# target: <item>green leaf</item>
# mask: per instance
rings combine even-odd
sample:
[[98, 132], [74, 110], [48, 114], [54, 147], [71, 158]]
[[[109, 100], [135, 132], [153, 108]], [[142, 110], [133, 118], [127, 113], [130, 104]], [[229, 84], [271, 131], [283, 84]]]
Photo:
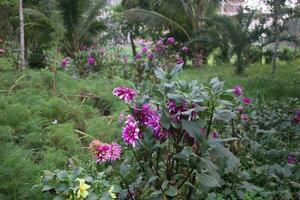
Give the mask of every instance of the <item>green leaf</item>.
[[57, 174], [57, 178], [62, 181], [66, 180], [67, 177], [68, 179], [68, 172], [63, 170], [63, 171], [58, 172]]
[[161, 80], [166, 80], [166, 75], [163, 69], [161, 68], [157, 68], [154, 72], [156, 77]]
[[217, 179], [209, 175], [205, 174], [201, 174], [200, 177], [200, 181], [202, 185], [206, 185], [205, 186], [214, 188], [215, 187], [220, 187], [220, 186]]
[[158, 176], [151, 176], [148, 180], [147, 184], [149, 185], [154, 181], [158, 179]]
[[236, 118], [236, 114], [233, 112], [229, 110], [217, 110], [216, 113], [216, 119], [221, 120], [227, 122], [228, 122], [233, 119]]
[[160, 119], [160, 123], [163, 127], [164, 128], [168, 130], [170, 128], [171, 124], [169, 117], [170, 116], [166, 116], [169, 115], [165, 112], [163, 112], [161, 118]]
[[195, 121], [182, 120], [181, 125], [182, 123], [182, 128], [189, 133], [189, 135], [195, 139], [195, 140], [199, 142], [201, 141], [203, 136], [200, 133], [200, 128], [204, 127], [203, 126], [201, 122], [199, 120]]
[[169, 186], [167, 190], [165, 191], [166, 195], [173, 197], [177, 195], [178, 195], [178, 189], [173, 186]]
[[183, 64], [179, 64], [175, 66], [176, 67], [172, 69], [171, 73], [170, 73], [173, 78], [175, 75], [176, 75], [182, 70]]
[[54, 189], [54, 187], [53, 186], [45, 185], [42, 190], [42, 192], [44, 192]]
[[163, 193], [159, 190], [156, 190], [149, 195], [151, 196], [157, 196]]

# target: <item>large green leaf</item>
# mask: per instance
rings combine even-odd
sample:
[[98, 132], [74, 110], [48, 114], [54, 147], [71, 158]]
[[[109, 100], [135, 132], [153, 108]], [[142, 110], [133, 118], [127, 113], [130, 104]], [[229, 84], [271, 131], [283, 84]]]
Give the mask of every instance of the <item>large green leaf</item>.
[[212, 176], [206, 174], [202, 174], [198, 176], [200, 176], [200, 183], [205, 186], [214, 188], [215, 187], [220, 187], [218, 180]]
[[204, 127], [203, 126], [201, 122], [201, 121], [198, 120], [196, 121], [182, 120], [181, 125], [182, 123], [182, 128], [189, 133], [189, 135], [195, 139], [196, 141], [200, 142], [203, 136], [200, 133], [200, 128]]

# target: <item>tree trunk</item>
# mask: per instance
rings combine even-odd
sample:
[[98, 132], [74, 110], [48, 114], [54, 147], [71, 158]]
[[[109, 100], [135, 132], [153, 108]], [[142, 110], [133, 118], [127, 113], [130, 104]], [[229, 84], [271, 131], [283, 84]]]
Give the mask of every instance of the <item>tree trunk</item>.
[[25, 44], [24, 27], [24, 22], [23, 5], [23, 0], [19, 0], [19, 13], [20, 29], [20, 61], [21, 69], [24, 69], [26, 65], [25, 54]]
[[241, 75], [243, 71], [243, 65], [242, 67], [243, 64], [242, 59], [242, 55], [241, 54], [237, 54], [237, 58], [236, 73], [237, 75]]
[[277, 66], [277, 57], [279, 45], [278, 35], [276, 38], [274, 52], [273, 51], [272, 62], [272, 74], [275, 74]]
[[131, 31], [129, 34], [129, 37], [131, 45], [133, 57], [135, 58], [137, 53], [136, 48], [136, 46], [134, 42], [134, 35]]

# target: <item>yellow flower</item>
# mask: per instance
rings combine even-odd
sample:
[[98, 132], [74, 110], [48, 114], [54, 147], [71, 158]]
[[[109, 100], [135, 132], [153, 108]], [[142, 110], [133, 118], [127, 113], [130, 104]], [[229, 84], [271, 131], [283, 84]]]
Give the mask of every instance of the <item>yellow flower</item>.
[[85, 199], [89, 194], [89, 192], [87, 191], [91, 186], [87, 184], [85, 184], [85, 180], [83, 179], [78, 179], [80, 178], [76, 179], [79, 181], [79, 188], [77, 192], [77, 198], [80, 199], [80, 198]]
[[113, 193], [113, 186], [111, 186], [108, 192], [110, 193], [112, 199], [116, 199], [117, 197], [115, 193]]

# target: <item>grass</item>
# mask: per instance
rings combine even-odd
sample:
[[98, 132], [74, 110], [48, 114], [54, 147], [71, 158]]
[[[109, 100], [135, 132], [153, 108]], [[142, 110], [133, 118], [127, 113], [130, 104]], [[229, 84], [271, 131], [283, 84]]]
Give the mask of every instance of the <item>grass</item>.
[[300, 98], [300, 59], [289, 64], [285, 62], [279, 62], [276, 73], [273, 76], [271, 73], [271, 65], [266, 65], [254, 64], [247, 67], [242, 75], [238, 76], [234, 74], [235, 68], [230, 65], [206, 66], [200, 68], [194, 68], [190, 67], [184, 70], [177, 79], [193, 80], [197, 80], [201, 83], [207, 83], [210, 79], [214, 77], [218, 77], [225, 81], [227, 87], [232, 87], [236, 85], [240, 85], [244, 87], [246, 94], [257, 98], [261, 100], [267, 100], [274, 99], [278, 100], [285, 99], [289, 97], [296, 97]]

